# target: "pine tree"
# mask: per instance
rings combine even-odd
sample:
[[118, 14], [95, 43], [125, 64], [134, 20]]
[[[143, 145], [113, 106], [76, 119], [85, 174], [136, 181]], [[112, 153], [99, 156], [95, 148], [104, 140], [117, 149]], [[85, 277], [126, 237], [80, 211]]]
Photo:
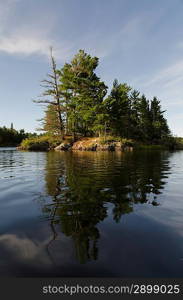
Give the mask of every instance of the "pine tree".
[[92, 134], [94, 133], [94, 124], [96, 120], [98, 114], [100, 114], [102, 102], [107, 90], [106, 86], [95, 73], [95, 69], [97, 68], [98, 64], [98, 57], [92, 57], [86, 53], [82, 50], [80, 50], [73, 59], [70, 64], [65, 64], [63, 68], [60, 71], [60, 89], [65, 96], [66, 107], [67, 115], [67, 122], [73, 133], [79, 133], [83, 135]]
[[113, 86], [111, 92], [109, 96], [105, 101], [105, 105], [109, 118], [109, 126], [111, 133], [125, 137], [128, 137], [130, 133], [130, 108], [129, 91], [132, 89], [126, 84], [119, 84], [117, 80], [115, 79], [113, 83]]
[[52, 72], [48, 75], [48, 79], [42, 81], [45, 89], [43, 93], [43, 97], [48, 96], [48, 99], [39, 100], [35, 102], [47, 104], [47, 108], [43, 120], [43, 130], [52, 135], [58, 135], [63, 139], [65, 135], [72, 135], [74, 140], [79, 136], [97, 136], [110, 134], [126, 138], [131, 138], [145, 142], [152, 143], [158, 143], [170, 136], [170, 133], [164, 113], [161, 109], [160, 101], [155, 96], [150, 102], [145, 95], [141, 95], [137, 90], [132, 90], [130, 86], [125, 83], [120, 83], [115, 78], [110, 94], [105, 98], [107, 91], [107, 87], [104, 82], [100, 80], [96, 73], [96, 69], [99, 63], [99, 58], [88, 55], [84, 50], [80, 50], [69, 63], [65, 63], [63, 67], [58, 70], [51, 49], [51, 60]]
[[162, 111], [161, 108], [160, 102], [155, 96], [151, 102], [150, 110], [152, 123], [152, 139], [154, 142], [158, 142], [160, 140], [164, 138], [170, 134], [170, 131], [168, 127], [167, 122], [163, 115], [165, 111]]
[[51, 135], [55, 135], [59, 136], [60, 132], [60, 124], [57, 111], [55, 106], [50, 104], [49, 104], [46, 109], [45, 112], [45, 116], [43, 120], [43, 126], [42, 130]]
[[130, 137], [138, 140], [139, 139], [140, 131], [139, 124], [140, 126], [140, 115], [139, 111], [140, 107], [140, 92], [136, 90], [133, 90], [130, 95], [131, 114], [130, 117], [131, 122], [129, 123], [131, 124]]
[[149, 100], [147, 100], [147, 99], [144, 94], [143, 94], [140, 99], [139, 106], [139, 135], [141, 140], [144, 141], [151, 141], [152, 130], [151, 126], [150, 109], [149, 104]]

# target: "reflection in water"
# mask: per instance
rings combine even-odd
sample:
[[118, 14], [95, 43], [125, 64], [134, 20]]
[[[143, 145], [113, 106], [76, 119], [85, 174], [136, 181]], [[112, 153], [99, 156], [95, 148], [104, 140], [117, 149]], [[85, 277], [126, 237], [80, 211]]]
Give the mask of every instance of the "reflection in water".
[[48, 252], [51, 258], [51, 248], [53, 243], [57, 238], [60, 231], [73, 240], [75, 248], [76, 256], [80, 263], [84, 263], [90, 260], [97, 260], [98, 257], [100, 233], [97, 225], [111, 214], [115, 223], [120, 222], [122, 215], [131, 213], [137, 203], [146, 203], [150, 205], [159, 206], [158, 196], [163, 190], [169, 171], [169, 157], [170, 153], [158, 151], [151, 152], [145, 151], [131, 153], [81, 152], [68, 153], [48, 152], [47, 158], [45, 178], [46, 184], [46, 193], [51, 197], [48, 203], [47, 197], [42, 197], [41, 201], [43, 213], [49, 222], [53, 233], [52, 238], [47, 245]]
[[183, 151], [168, 152], [164, 151], [144, 151], [129, 153], [85, 152], [65, 153], [25, 152], [0, 148], [0, 276], [24, 276], [95, 277], [167, 277], [182, 277], [183, 271], [183, 225], [182, 220], [183, 210], [182, 187]]

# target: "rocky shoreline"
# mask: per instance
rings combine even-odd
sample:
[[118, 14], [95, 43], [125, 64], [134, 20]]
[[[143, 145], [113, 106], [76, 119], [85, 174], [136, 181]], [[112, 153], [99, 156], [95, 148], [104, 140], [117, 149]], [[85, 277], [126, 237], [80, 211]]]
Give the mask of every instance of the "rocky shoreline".
[[105, 137], [82, 137], [75, 141], [73, 141], [71, 137], [67, 137], [59, 143], [59, 141], [54, 139], [47, 136], [42, 136], [44, 137], [39, 137], [31, 139], [27, 139], [23, 141], [21, 145], [17, 148], [18, 150], [35, 151], [94, 151], [132, 151], [135, 149], [141, 149], [152, 150], [152, 149], [156, 150], [169, 149], [175, 150], [176, 149], [183, 149], [183, 147], [172, 147], [171, 144], [155, 144], [141, 143], [134, 140], [128, 139], [109, 136]]
[[123, 151], [127, 150], [132, 151], [133, 149], [133, 144], [129, 142], [126, 142], [126, 143], [113, 140], [111, 141], [106, 141], [100, 142], [102, 141], [98, 138], [84, 138], [72, 143], [62, 142], [61, 144], [54, 148], [54, 150], [59, 151]]

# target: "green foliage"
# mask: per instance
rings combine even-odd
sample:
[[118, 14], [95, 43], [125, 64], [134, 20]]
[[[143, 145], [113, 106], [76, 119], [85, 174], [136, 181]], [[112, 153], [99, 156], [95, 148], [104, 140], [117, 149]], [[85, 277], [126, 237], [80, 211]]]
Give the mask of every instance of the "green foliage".
[[100, 118], [99, 116], [102, 112], [102, 108], [101, 108], [104, 96], [106, 95], [107, 89], [106, 85], [100, 79], [96, 74], [95, 70], [98, 65], [98, 57], [92, 57], [86, 53], [81, 49], [78, 54], [76, 54], [70, 64], [65, 64], [63, 68], [59, 71], [60, 77], [60, 89], [65, 98], [65, 104], [66, 110], [65, 121], [66, 119], [65, 125], [67, 133], [81, 134], [85, 136], [94, 134], [96, 130], [99, 130], [96, 125], [101, 125], [96, 121]]
[[24, 129], [22, 129], [18, 131], [14, 129], [13, 128], [13, 124], [11, 124], [11, 128], [4, 127], [0, 127], [0, 146], [16, 146], [20, 144], [22, 140], [29, 136], [29, 133], [25, 133]]
[[165, 142], [169, 147], [170, 149], [175, 150], [173, 149], [179, 150], [183, 150], [183, 138], [181, 137], [169, 137], [169, 139], [166, 139]]
[[61, 140], [53, 136], [46, 135], [42, 135], [42, 136], [33, 137], [24, 139], [21, 144], [20, 147], [20, 149], [24, 150], [35, 151], [46, 151], [52, 149], [58, 145], [60, 144]]
[[50, 78], [55, 79], [56, 84], [51, 84], [52, 90], [46, 91], [46, 95], [51, 95], [58, 102], [49, 102], [43, 120], [43, 130], [48, 134], [56, 136], [61, 132], [65, 132], [63, 134], [72, 136], [74, 141], [82, 136], [98, 136], [107, 138], [107, 136], [118, 136], [121, 138], [131, 139], [150, 144], [161, 144], [167, 141], [171, 136], [164, 113], [161, 108], [160, 101], [155, 97], [151, 100], [147, 99], [145, 95], [141, 95], [137, 90], [133, 90], [130, 86], [125, 83], [120, 83], [115, 79], [110, 93], [106, 98], [107, 87], [103, 81], [96, 75], [96, 69], [100, 60], [96, 57], [92, 57], [83, 50], [79, 50], [70, 63], [65, 63], [61, 69], [56, 69], [56, 64], [53, 60], [53, 74]]
[[130, 95], [131, 88], [126, 84], [119, 84], [117, 80], [114, 80], [113, 86], [110, 94], [104, 101], [105, 110], [108, 115], [108, 119], [107, 123], [108, 125], [107, 132], [126, 138], [130, 138], [141, 141], [151, 143], [158, 144], [164, 139], [170, 136], [170, 131], [168, 127], [167, 122], [163, 115], [164, 111], [161, 110], [160, 102], [155, 96], [152, 100], [148, 100], [143, 94], [141, 97], [139, 91], [133, 90]]
[[52, 135], [56, 135], [59, 136], [60, 134], [60, 126], [58, 117], [57, 106], [49, 104], [46, 109], [45, 112], [45, 116], [42, 121], [43, 121], [43, 126], [42, 130]]
[[160, 101], [155, 97], [151, 100], [147, 99], [145, 95], [141, 95], [137, 90], [133, 90], [130, 86], [125, 83], [120, 83], [115, 78], [111, 91], [106, 98], [107, 87], [103, 81], [97, 76], [96, 69], [99, 63], [99, 58], [90, 56], [84, 50], [80, 50], [69, 63], [65, 63], [61, 69], [57, 69], [55, 60], [51, 52], [51, 74], [48, 74], [48, 79], [42, 81], [44, 89], [42, 96], [48, 98], [35, 101], [36, 102], [46, 104], [45, 114], [42, 120], [42, 126], [41, 130], [45, 132], [44, 136], [25, 133], [24, 130], [16, 131], [13, 127], [13, 122], [10, 129], [4, 127], [0, 129], [0, 146], [9, 145], [18, 145], [24, 140], [21, 145], [22, 149], [37, 150], [47, 150], [56, 146], [63, 140], [69, 137], [73, 141], [75, 141], [83, 136], [97, 137], [101, 137], [101, 143], [112, 143], [111, 137], [125, 145], [131, 145], [133, 139], [139, 143], [156, 144], [163, 144], [173, 149], [177, 147], [181, 148], [182, 143], [172, 138], [168, 125], [161, 107]]
[[117, 80], [115, 78], [113, 85], [110, 96], [105, 99], [105, 105], [106, 111], [108, 115], [108, 130], [114, 134], [121, 135], [119, 136], [127, 137], [129, 136], [130, 118], [129, 113], [130, 109], [129, 92], [132, 89], [126, 84], [119, 84]]
[[102, 137], [100, 138], [100, 142], [101, 144], [105, 144], [114, 142], [117, 143], [115, 142], [120, 142], [122, 145], [131, 146], [134, 144], [133, 140], [125, 138], [123, 138], [119, 136], [118, 137], [114, 136], [105, 136], [107, 137]]

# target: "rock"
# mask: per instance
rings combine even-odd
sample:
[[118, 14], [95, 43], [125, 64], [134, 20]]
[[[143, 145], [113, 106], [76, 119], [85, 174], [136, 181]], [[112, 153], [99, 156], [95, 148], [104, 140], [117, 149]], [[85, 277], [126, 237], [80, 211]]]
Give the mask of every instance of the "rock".
[[96, 151], [97, 149], [97, 144], [93, 144], [90, 146], [85, 150], [92, 151]]
[[62, 143], [56, 147], [55, 146], [54, 150], [59, 151], [67, 151], [68, 150], [73, 146], [69, 143], [63, 143], [65, 142]]
[[86, 140], [82, 141], [83, 140], [79, 141], [78, 141], [73, 144], [72, 149], [73, 150], [88, 151], [96, 151], [97, 149], [97, 145], [98, 147], [97, 143], [94, 143], [93, 139], [90, 143], [90, 140], [88, 143], [88, 139], [86, 142]]
[[122, 143], [120, 142], [116, 142], [115, 146], [115, 150], [120, 151], [121, 151], [123, 147], [122, 148]]
[[101, 143], [99, 139], [95, 138], [84, 138], [86, 139], [81, 139], [73, 143], [68, 143], [65, 141], [55, 148], [55, 150], [60, 151], [74, 150], [87, 151], [113, 151], [117, 150], [119, 151], [123, 151], [128, 150], [126, 151], [131, 151], [134, 149], [133, 148], [130, 143], [123, 143], [119, 141], [109, 141], [105, 143]]
[[102, 151], [115, 151], [115, 144], [114, 143], [110, 143], [108, 144], [98, 144], [97, 150]]
[[115, 145], [114, 144], [110, 144], [108, 147], [108, 150], [111, 151], [115, 151]]

